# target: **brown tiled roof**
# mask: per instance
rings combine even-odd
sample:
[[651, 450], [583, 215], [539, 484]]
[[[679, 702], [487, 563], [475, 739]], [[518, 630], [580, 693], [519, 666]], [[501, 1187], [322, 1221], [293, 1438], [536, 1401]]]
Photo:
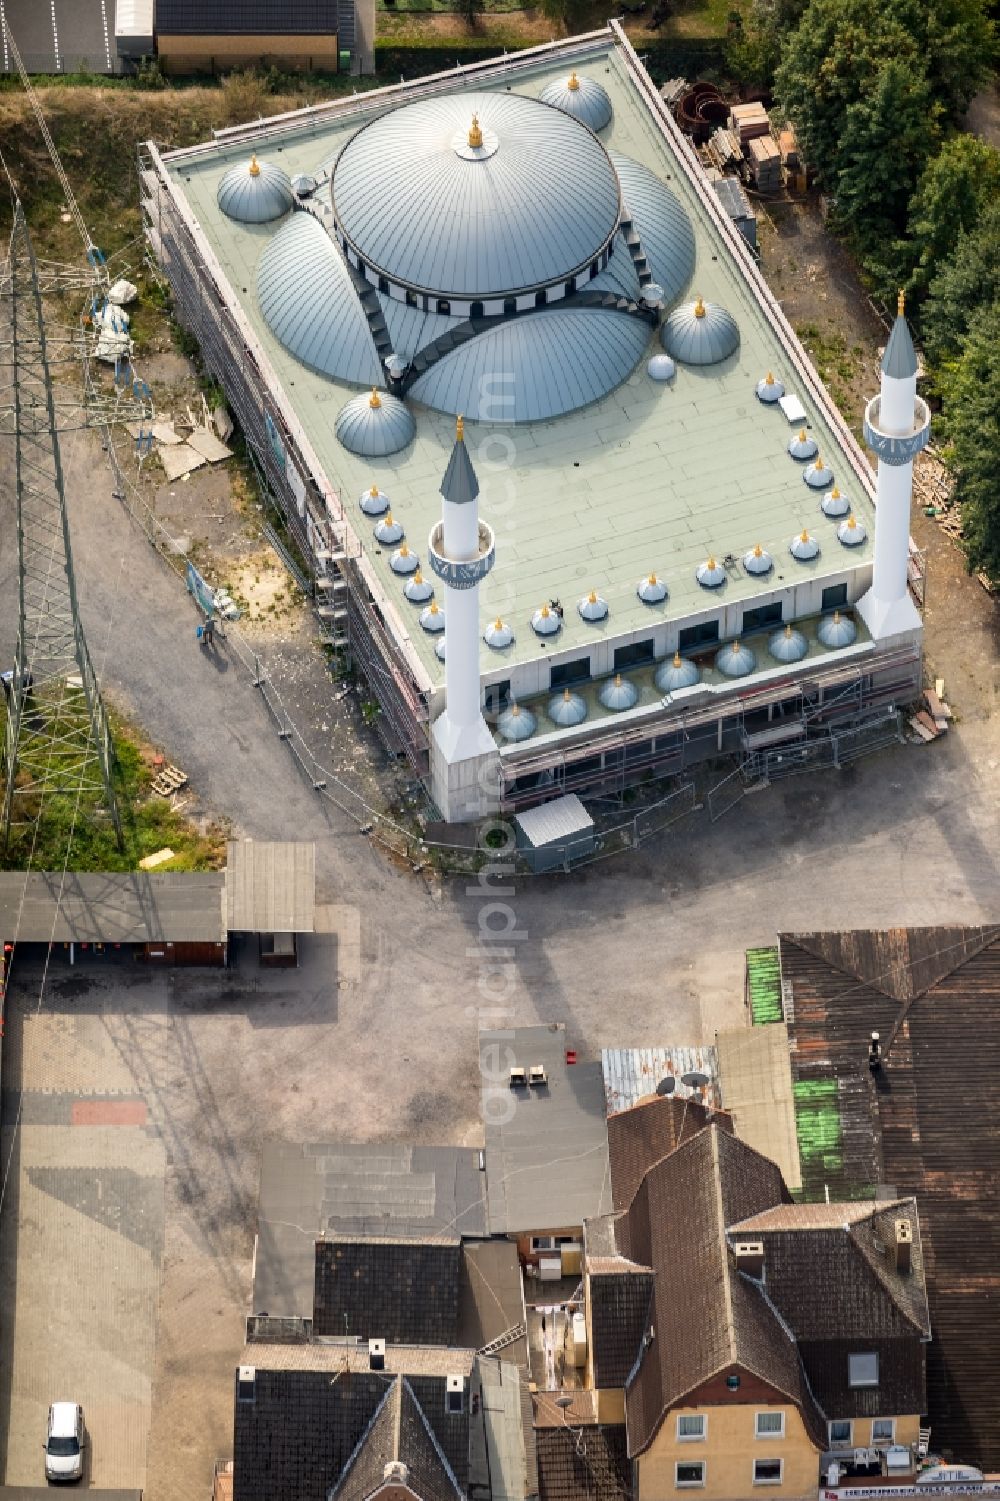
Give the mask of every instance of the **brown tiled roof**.
[[597, 1388], [623, 1388], [638, 1358], [643, 1335], [649, 1326], [654, 1277], [651, 1270], [622, 1259], [617, 1264], [602, 1258], [598, 1263], [588, 1263], [594, 1382]]
[[[545, 1429], [553, 1427], [564, 1429], [568, 1426], [595, 1425], [597, 1421], [597, 1394], [595, 1390], [577, 1389], [568, 1389], [564, 1391], [539, 1391], [533, 1397], [533, 1425], [535, 1429]], [[569, 1404], [564, 1407], [559, 1406], [558, 1401], [570, 1398]]]
[[[1000, 1469], [1000, 1348], [984, 1309], [1000, 1306], [1000, 1180], [995, 1167], [1000, 1130], [1000, 928], [915, 929], [843, 935], [791, 934], [780, 937], [782, 976], [792, 1003], [793, 1072], [797, 1091], [835, 1086], [832, 1105], [839, 1138], [821, 1152], [802, 1154], [804, 1192], [821, 1198], [826, 1184], [835, 1198], [871, 1194], [873, 1184], [890, 1184], [895, 1193], [917, 1195], [933, 1337], [927, 1353], [927, 1406], [935, 1444], [984, 1469]], [[866, 1064], [869, 1033], [877, 1028], [886, 1040], [895, 1025], [899, 1029], [879, 1076], [869, 1077]]]
[[[325, 1372], [335, 1374], [340, 1372], [363, 1373], [370, 1369], [368, 1345], [343, 1344], [332, 1341], [326, 1342], [268, 1344], [252, 1342], [244, 1347], [239, 1363], [270, 1371], [300, 1370]], [[387, 1345], [385, 1353], [385, 1374], [440, 1376], [456, 1373], [470, 1376], [475, 1359], [474, 1350], [426, 1346]]]
[[648, 1169], [713, 1120], [724, 1131], [733, 1132], [732, 1118], [724, 1111], [712, 1112], [692, 1100], [680, 1100], [673, 1097], [655, 1097], [624, 1111], [609, 1116], [607, 1120], [609, 1156], [614, 1208], [619, 1211], [628, 1206]]
[[601, 1425], [572, 1431], [565, 1426], [537, 1433], [540, 1501], [632, 1501], [631, 1470], [624, 1427]]
[[870, 1217], [875, 1209], [874, 1201], [830, 1202], [780, 1204], [729, 1227], [731, 1234], [746, 1238], [760, 1232], [770, 1231], [814, 1229], [840, 1229]]
[[425, 1501], [462, 1501], [462, 1493], [411, 1387], [404, 1377], [397, 1377], [392, 1383], [348, 1463], [333, 1493], [334, 1501], [365, 1501], [384, 1484], [386, 1466], [397, 1461], [406, 1466], [408, 1486]]

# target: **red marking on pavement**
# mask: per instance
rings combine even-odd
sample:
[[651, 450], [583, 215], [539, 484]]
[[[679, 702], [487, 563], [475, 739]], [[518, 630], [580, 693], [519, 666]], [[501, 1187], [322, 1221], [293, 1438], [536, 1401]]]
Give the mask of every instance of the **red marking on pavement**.
[[147, 1122], [147, 1106], [143, 1101], [135, 1100], [108, 1101], [86, 1100], [78, 1100], [73, 1103], [71, 1121], [71, 1125], [104, 1126], [144, 1126]]

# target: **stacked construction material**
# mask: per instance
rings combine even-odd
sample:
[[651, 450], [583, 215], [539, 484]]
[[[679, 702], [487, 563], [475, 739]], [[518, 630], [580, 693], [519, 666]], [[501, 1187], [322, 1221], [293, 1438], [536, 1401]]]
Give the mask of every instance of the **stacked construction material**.
[[730, 112], [730, 128], [738, 135], [743, 148], [752, 139], [769, 134], [771, 128], [767, 113], [762, 103], [756, 101], [751, 103], [734, 105]]
[[729, 169], [737, 168], [742, 162], [742, 148], [738, 133], [720, 126], [711, 134], [706, 149], [712, 164], [723, 172]]
[[757, 137], [751, 138], [744, 148], [749, 162], [752, 180], [760, 193], [774, 193], [780, 190], [782, 183], [780, 150], [770, 133]]

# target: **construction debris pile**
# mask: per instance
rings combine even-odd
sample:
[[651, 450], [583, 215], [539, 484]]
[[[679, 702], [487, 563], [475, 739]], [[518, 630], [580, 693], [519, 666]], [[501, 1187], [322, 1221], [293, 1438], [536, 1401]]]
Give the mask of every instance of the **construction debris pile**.
[[220, 406], [211, 411], [202, 395], [202, 413], [198, 418], [188, 405], [184, 417], [161, 417], [153, 421], [149, 429], [141, 429], [139, 425], [129, 426], [129, 432], [140, 444], [151, 439], [168, 480], [172, 482], [183, 479], [200, 467], [224, 461], [232, 456], [233, 450], [223, 441], [232, 435], [233, 424], [225, 408]]
[[[673, 112], [679, 126], [692, 137], [709, 176], [718, 189], [719, 180], [734, 181], [737, 177], [761, 196], [774, 196], [788, 185], [800, 191], [806, 185], [793, 129], [787, 124], [775, 139], [765, 105], [759, 101], [729, 104], [714, 84], [700, 82], [690, 86], [685, 79], [675, 78], [660, 88], [661, 96]], [[719, 195], [749, 244], [756, 245], [755, 220], [748, 219], [746, 195], [734, 200], [728, 192]]]
[[924, 707], [918, 710], [908, 721], [918, 740], [929, 742], [947, 732], [949, 723], [953, 718], [952, 712], [944, 697], [944, 679], [936, 678], [934, 690], [927, 689], [923, 697]]

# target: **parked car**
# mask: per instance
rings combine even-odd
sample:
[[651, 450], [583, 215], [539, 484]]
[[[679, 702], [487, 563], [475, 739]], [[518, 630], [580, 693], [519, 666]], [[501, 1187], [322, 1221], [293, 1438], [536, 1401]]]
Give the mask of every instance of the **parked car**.
[[81, 1406], [72, 1402], [57, 1402], [49, 1406], [47, 1436], [44, 1444], [46, 1480], [57, 1482], [81, 1480], [83, 1473], [84, 1450], [87, 1440], [83, 1410]]

